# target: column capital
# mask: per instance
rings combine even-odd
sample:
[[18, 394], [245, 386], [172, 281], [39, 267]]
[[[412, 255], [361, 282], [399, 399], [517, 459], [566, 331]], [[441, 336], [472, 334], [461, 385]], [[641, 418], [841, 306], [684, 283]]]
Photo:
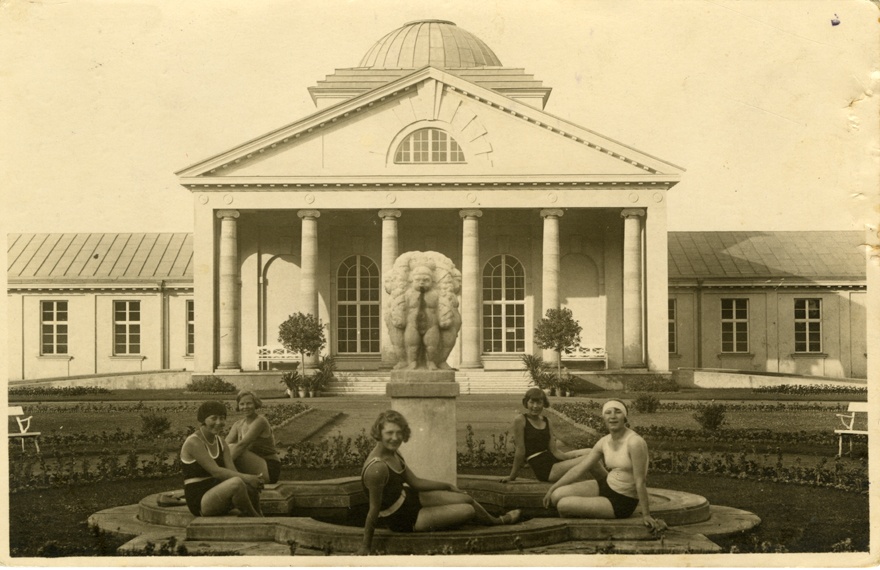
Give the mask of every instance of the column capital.
[[320, 217], [320, 210], [300, 210], [296, 213], [298, 217], [303, 219], [307, 218], [316, 219]]
[[383, 209], [378, 211], [378, 217], [382, 218], [383, 220], [387, 219], [398, 218], [401, 216], [401, 211], [394, 209]]
[[222, 210], [216, 210], [216, 217], [221, 219], [226, 218], [239, 218], [240, 214], [238, 210], [228, 209]]
[[645, 216], [645, 208], [626, 208], [621, 210], [620, 216], [626, 218], [637, 216]]
[[465, 219], [468, 218], [478, 218], [482, 216], [482, 211], [478, 209], [464, 209], [459, 212], [461, 218]]
[[559, 218], [564, 215], [564, 211], [561, 209], [543, 209], [539, 212], [542, 218], [554, 217]]

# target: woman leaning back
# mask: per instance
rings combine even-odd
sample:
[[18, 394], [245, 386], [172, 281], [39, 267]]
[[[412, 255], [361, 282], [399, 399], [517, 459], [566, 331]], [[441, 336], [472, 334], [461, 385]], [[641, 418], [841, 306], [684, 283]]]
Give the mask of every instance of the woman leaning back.
[[264, 475], [269, 483], [277, 483], [280, 476], [281, 462], [277, 450], [272, 428], [268, 420], [257, 412], [262, 406], [262, 402], [253, 391], [243, 390], [237, 394], [236, 402], [238, 410], [244, 413], [245, 417], [235, 422], [232, 426], [226, 438], [233, 459], [238, 470], [244, 473], [259, 475]]
[[238, 509], [242, 516], [263, 516], [259, 510], [259, 493], [263, 486], [263, 480], [257, 475], [240, 473], [235, 467], [228, 447], [224, 444], [221, 433], [225, 425], [227, 412], [224, 404], [218, 401], [206, 401], [198, 408], [197, 419], [200, 425], [185, 441], [181, 449], [180, 455], [184, 477], [184, 496], [189, 509], [195, 516], [218, 516], [227, 514], [233, 507]]
[[[561, 517], [604, 518], [628, 518], [640, 505], [643, 522], [651, 531], [663, 531], [666, 527], [665, 522], [651, 516], [646, 482], [648, 463], [648, 448], [644, 439], [627, 426], [627, 406], [619, 400], [607, 400], [602, 409], [602, 418], [610, 433], [600, 439], [589, 454], [551, 486], [543, 499], [544, 507], [555, 505]], [[583, 480], [600, 461], [604, 461], [608, 477], [595, 480]]]
[[549, 401], [543, 389], [534, 387], [527, 390], [522, 400], [526, 413], [517, 415], [513, 422], [512, 431], [514, 435], [515, 453], [510, 475], [501, 479], [502, 483], [515, 480], [522, 466], [528, 462], [537, 480], [547, 482], [554, 482], [580, 461], [582, 455], [589, 453], [590, 449], [578, 449], [563, 453], [557, 447], [556, 440], [550, 420], [542, 413], [549, 405]]
[[410, 469], [399, 452], [400, 445], [409, 439], [411, 431], [407, 421], [399, 412], [389, 410], [381, 413], [373, 425], [370, 434], [378, 442], [366, 459], [361, 473], [363, 485], [369, 496], [369, 510], [366, 518], [363, 542], [358, 554], [370, 554], [375, 527], [380, 523], [397, 532], [415, 532], [440, 530], [459, 526], [473, 519], [485, 525], [513, 524], [520, 519], [521, 510], [511, 511], [500, 517], [492, 516], [469, 495], [462, 492], [453, 484], [419, 478]]

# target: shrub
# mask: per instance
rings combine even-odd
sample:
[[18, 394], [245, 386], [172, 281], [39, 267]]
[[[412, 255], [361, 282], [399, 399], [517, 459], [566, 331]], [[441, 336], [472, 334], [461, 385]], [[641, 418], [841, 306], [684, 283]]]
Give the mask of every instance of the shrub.
[[653, 375], [637, 375], [639, 376], [627, 377], [624, 382], [627, 390], [638, 392], [676, 392], [680, 389], [673, 378]]
[[299, 312], [291, 315], [279, 326], [278, 341], [287, 349], [301, 354], [301, 362], [305, 362], [305, 356], [320, 352], [325, 344], [324, 326], [319, 318], [313, 315]]
[[208, 393], [235, 393], [237, 389], [234, 385], [225, 381], [221, 377], [211, 376], [194, 379], [186, 386], [186, 390], [191, 392]]
[[579, 345], [582, 328], [573, 316], [572, 311], [566, 307], [559, 309], [547, 309], [545, 316], [537, 325], [534, 332], [535, 345], [543, 349], [551, 349], [556, 351], [558, 355], [556, 380], [561, 379], [561, 358], [563, 353], [568, 353]]
[[658, 398], [649, 394], [641, 394], [634, 400], [633, 405], [636, 411], [640, 413], [651, 414], [656, 412], [660, 405], [660, 402]]
[[286, 388], [292, 391], [297, 390], [303, 383], [302, 378], [297, 370], [293, 370], [289, 371], [286, 371], [282, 373], [280, 381], [281, 383], [285, 384]]
[[844, 386], [828, 384], [811, 385], [787, 384], [785, 385], [767, 386], [753, 389], [752, 393], [792, 394], [800, 395], [819, 394], [863, 394], [867, 393], [867, 387]]
[[7, 393], [11, 396], [78, 396], [94, 394], [108, 394], [112, 392], [105, 388], [86, 386], [67, 386], [57, 387], [28, 386], [24, 387], [10, 387]]
[[140, 416], [142, 421], [142, 432], [147, 436], [161, 436], [170, 430], [171, 426], [171, 422], [169, 418], [163, 415], [151, 411]]
[[718, 404], [714, 403], [704, 404], [698, 407], [698, 409], [692, 416], [704, 430], [711, 431], [715, 431], [721, 428], [725, 420], [725, 413], [726, 409], [723, 404]]
[[555, 380], [552, 373], [549, 370], [549, 366], [540, 355], [526, 354], [521, 355], [521, 362], [525, 368], [525, 372], [531, 380], [531, 383], [535, 386], [542, 389], [549, 389], [555, 385]]

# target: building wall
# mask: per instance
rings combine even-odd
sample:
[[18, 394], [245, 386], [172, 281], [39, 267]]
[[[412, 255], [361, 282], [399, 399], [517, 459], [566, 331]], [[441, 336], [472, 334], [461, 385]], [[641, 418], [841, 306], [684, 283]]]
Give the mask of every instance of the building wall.
[[[833, 290], [818, 287], [784, 290], [703, 289], [701, 294], [695, 289], [672, 287], [669, 297], [676, 300], [677, 312], [676, 320], [678, 352], [670, 357], [671, 368], [715, 368], [773, 372], [817, 376], [863, 378], [867, 376], [866, 316], [866, 295], [864, 291]], [[744, 298], [749, 300], [749, 351], [745, 354], [721, 353], [721, 299]], [[794, 308], [796, 299], [821, 299], [821, 353], [795, 353]]]
[[[57, 291], [59, 292], [9, 293], [9, 342], [7, 358], [10, 380], [16, 380], [169, 369], [192, 369], [192, 357], [186, 355], [186, 299], [192, 299], [192, 293], [167, 292], [164, 303], [159, 292], [95, 291]], [[113, 300], [139, 301], [141, 333], [140, 355], [113, 355]], [[68, 305], [68, 345], [66, 354], [41, 355], [41, 301], [66, 301]]]

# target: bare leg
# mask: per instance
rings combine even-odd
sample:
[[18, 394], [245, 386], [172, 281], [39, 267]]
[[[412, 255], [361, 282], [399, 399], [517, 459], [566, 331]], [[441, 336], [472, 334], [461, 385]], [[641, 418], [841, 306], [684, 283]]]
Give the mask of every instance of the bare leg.
[[574, 483], [557, 488], [551, 495], [551, 505], [558, 506], [559, 501], [568, 497], [599, 497], [599, 487], [597, 482], [593, 480], [588, 480]]
[[202, 498], [200, 508], [203, 516], [218, 516], [227, 514], [230, 509], [230, 504], [239, 510], [245, 516], [257, 517], [262, 516], [253, 506], [247, 487], [242, 479], [235, 477], [224, 481], [209, 490]]
[[451, 528], [463, 525], [474, 518], [475, 512], [472, 506], [462, 503], [458, 504], [450, 504], [428, 507], [423, 507], [419, 512], [414, 528], [415, 531], [433, 531]]
[[604, 497], [586, 497], [571, 496], [560, 499], [556, 506], [560, 516], [567, 518], [571, 517], [586, 518], [611, 519], [616, 518], [610, 501]]
[[[550, 482], [556, 482], [570, 469], [582, 461], [581, 456], [591, 451], [590, 449], [578, 450], [565, 453], [570, 458], [552, 465], [548, 480]], [[590, 474], [594, 479], [607, 477], [607, 473], [599, 462], [590, 470]]]
[[474, 515], [476, 521], [486, 525], [496, 525], [505, 524], [501, 517], [495, 517], [490, 514], [472, 497], [465, 493], [460, 493], [448, 491], [431, 491], [418, 494], [420, 498], [423, 507], [433, 507], [446, 505], [461, 504], [471, 505]]
[[265, 460], [250, 451], [244, 451], [234, 462], [238, 472], [256, 475], [263, 475], [264, 481], [268, 481], [268, 467]]

